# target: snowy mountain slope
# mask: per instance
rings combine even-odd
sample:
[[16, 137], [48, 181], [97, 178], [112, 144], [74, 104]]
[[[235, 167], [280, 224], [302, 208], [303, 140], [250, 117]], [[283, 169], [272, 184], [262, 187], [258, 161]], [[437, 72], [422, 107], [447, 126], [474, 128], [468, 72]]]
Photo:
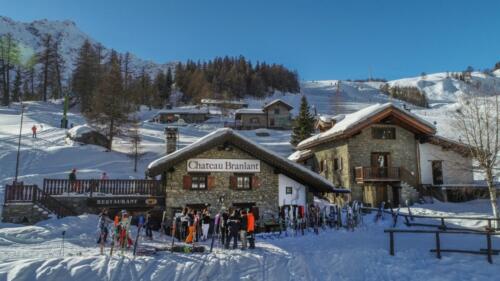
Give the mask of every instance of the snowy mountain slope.
[[455, 102], [465, 93], [470, 93], [474, 94], [479, 93], [488, 94], [494, 92], [500, 94], [500, 73], [498, 70], [490, 76], [480, 72], [473, 72], [470, 83], [455, 79], [446, 73], [440, 73], [430, 74], [423, 77], [422, 76], [395, 80], [387, 82], [392, 86], [401, 86], [399, 87], [411, 86], [416, 87], [425, 93], [430, 102]]
[[[27, 23], [23, 22], [19, 22], [4, 16], [0, 16], [0, 35], [11, 33], [15, 39], [21, 43], [23, 58], [26, 59], [31, 55], [41, 50], [41, 42], [42, 38], [45, 34], [49, 34], [56, 38], [61, 35], [61, 50], [65, 63], [64, 73], [68, 75], [74, 67], [78, 52], [84, 41], [88, 40], [94, 44], [99, 43], [97, 41], [78, 28], [74, 22], [69, 20], [59, 21], [39, 20]], [[173, 68], [174, 64], [172, 63], [159, 64], [154, 62], [141, 59], [131, 54], [131, 66], [134, 71], [140, 71], [144, 66], [151, 74], [155, 74], [160, 70], [166, 71], [168, 67]], [[106, 54], [111, 50], [105, 48], [103, 53]]]

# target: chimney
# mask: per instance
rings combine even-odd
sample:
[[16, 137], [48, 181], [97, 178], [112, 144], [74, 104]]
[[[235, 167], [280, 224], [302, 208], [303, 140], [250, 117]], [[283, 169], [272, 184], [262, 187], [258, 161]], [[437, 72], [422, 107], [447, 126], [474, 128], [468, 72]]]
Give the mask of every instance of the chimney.
[[167, 155], [175, 151], [176, 151], [177, 147], [178, 133], [178, 128], [174, 127], [167, 127], [165, 128], [166, 142], [166, 153]]

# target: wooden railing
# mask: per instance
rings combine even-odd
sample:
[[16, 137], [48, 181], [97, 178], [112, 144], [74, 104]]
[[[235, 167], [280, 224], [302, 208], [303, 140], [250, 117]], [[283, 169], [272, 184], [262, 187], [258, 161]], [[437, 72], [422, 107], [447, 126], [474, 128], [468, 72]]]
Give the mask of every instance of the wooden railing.
[[35, 185], [28, 185], [17, 184], [13, 185], [6, 185], [5, 190], [4, 203], [18, 203], [35, 202], [39, 195], [37, 191], [40, 189]]
[[[435, 249], [431, 249], [430, 252], [435, 252], [438, 259], [441, 259], [442, 255], [441, 254], [445, 252], [474, 254], [485, 255], [487, 256], [487, 260], [490, 264], [493, 263], [492, 255], [499, 255], [499, 250], [493, 248], [491, 236], [493, 235], [497, 235], [497, 233], [490, 231], [475, 232], [467, 231], [454, 231], [432, 230], [420, 230], [398, 229], [385, 229], [384, 232], [389, 234], [389, 251], [390, 255], [395, 256], [395, 233], [418, 234], [434, 234], [435, 240]], [[442, 245], [440, 235], [444, 234], [467, 235], [481, 235], [486, 237], [486, 248], [482, 248], [476, 251], [471, 250], [457, 249], [442, 249]]]
[[67, 216], [73, 216], [78, 214], [70, 208], [66, 206], [52, 197], [48, 194], [39, 189], [37, 185], [28, 185], [17, 184], [13, 185], [6, 185], [5, 190], [5, 194], [4, 203], [30, 203], [37, 204], [49, 211], [55, 214], [59, 218]]
[[44, 192], [50, 195], [59, 195], [73, 193], [87, 194], [91, 197], [97, 193], [116, 195], [139, 195], [164, 196], [165, 190], [162, 188], [161, 181], [155, 180], [124, 180], [120, 179], [102, 180], [89, 179], [72, 181], [64, 179], [44, 179], [43, 188]]
[[397, 181], [401, 180], [401, 176], [400, 167], [355, 167], [355, 176], [356, 182], [375, 181]]

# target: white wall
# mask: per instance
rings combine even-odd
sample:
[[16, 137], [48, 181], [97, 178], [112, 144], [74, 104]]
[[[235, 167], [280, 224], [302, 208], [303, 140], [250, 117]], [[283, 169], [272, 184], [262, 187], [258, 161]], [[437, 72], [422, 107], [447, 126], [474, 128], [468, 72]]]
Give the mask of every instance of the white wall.
[[[306, 187], [292, 179], [282, 174], [279, 174], [279, 206], [286, 205], [299, 205], [306, 206]], [[286, 194], [286, 187], [292, 187], [292, 194]]]
[[443, 161], [443, 184], [470, 184], [473, 182], [472, 159], [464, 157], [457, 153], [451, 150], [445, 150], [440, 146], [428, 143], [419, 144], [420, 162], [421, 184], [433, 184], [432, 173], [432, 165], [431, 161], [439, 160]]

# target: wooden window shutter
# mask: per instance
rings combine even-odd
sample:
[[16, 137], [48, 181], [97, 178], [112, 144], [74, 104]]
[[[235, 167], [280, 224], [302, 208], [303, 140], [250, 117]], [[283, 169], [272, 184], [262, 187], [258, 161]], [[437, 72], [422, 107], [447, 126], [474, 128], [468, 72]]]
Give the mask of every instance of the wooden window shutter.
[[237, 185], [237, 177], [233, 175], [234, 176], [230, 176], [230, 183], [229, 188], [232, 189], [236, 189]]
[[214, 188], [215, 186], [215, 176], [210, 175], [208, 176], [207, 177], [207, 188], [210, 189]]
[[183, 188], [186, 189], [191, 189], [192, 183], [192, 179], [190, 175], [184, 175], [183, 178]]
[[260, 180], [258, 176], [252, 176], [251, 179], [251, 188], [260, 188]]

